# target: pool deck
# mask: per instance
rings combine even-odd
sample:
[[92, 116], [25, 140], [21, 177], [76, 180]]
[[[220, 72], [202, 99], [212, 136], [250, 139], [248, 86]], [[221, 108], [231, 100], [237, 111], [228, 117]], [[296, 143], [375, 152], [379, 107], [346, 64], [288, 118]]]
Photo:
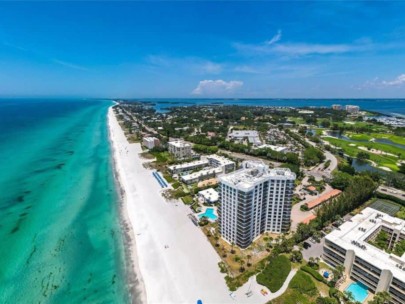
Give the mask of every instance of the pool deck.
[[214, 222], [218, 220], [218, 218], [217, 207], [212, 206], [208, 207], [209, 206], [203, 206], [202, 209], [202, 211], [196, 214], [198, 220], [199, 218], [200, 220], [200, 216], [205, 213], [207, 209], [212, 208], [210, 209], [214, 209], [214, 214], [216, 217], [216, 219], [215, 220], [210, 218], [208, 218], [209, 221]]
[[[347, 279], [339, 286], [338, 291], [339, 289], [342, 293], [343, 292], [348, 288], [350, 284], [355, 283], [357, 283], [357, 281], [355, 281], [349, 278], [345, 278]], [[367, 303], [374, 298], [374, 294], [369, 290], [368, 289], [368, 294], [364, 301], [361, 303]]]

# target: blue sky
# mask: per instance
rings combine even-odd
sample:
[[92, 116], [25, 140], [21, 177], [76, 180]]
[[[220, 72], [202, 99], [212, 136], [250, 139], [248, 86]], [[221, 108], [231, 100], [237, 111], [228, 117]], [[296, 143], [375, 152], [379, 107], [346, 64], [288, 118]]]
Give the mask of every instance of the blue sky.
[[362, 2], [334, 1], [258, 2], [200, 1], [178, 2], [0, 2], [0, 96], [74, 96], [97, 97], [202, 97], [319, 98], [405, 97], [405, 2], [372, 1]]

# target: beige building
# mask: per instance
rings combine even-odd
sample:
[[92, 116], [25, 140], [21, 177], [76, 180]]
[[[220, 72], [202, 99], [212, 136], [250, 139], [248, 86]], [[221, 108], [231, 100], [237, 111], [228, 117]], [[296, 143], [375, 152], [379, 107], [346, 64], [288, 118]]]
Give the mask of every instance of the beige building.
[[151, 149], [155, 147], [160, 145], [160, 142], [158, 138], [154, 137], [143, 137], [142, 143], [146, 148]]
[[182, 141], [170, 141], [168, 144], [168, 150], [174, 157], [178, 159], [182, 159], [191, 158], [192, 156], [192, 154], [191, 145]]

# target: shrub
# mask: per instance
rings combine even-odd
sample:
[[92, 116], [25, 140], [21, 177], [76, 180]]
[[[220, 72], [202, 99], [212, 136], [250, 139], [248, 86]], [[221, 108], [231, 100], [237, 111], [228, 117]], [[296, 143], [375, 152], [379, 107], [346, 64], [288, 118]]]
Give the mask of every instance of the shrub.
[[193, 202], [193, 198], [191, 196], [187, 195], [188, 196], [182, 197], [182, 199], [183, 203], [188, 205], [192, 203]]
[[175, 180], [174, 178], [167, 174], [166, 174], [163, 176], [168, 183], [172, 183], [176, 181]]
[[279, 290], [283, 284], [287, 277], [291, 269], [291, 263], [287, 257], [283, 255], [280, 255], [276, 257], [271, 259], [269, 263], [264, 269], [257, 277], [257, 282], [262, 285], [267, 287], [271, 292], [275, 292]]
[[308, 273], [317, 280], [321, 282], [323, 282], [325, 281], [321, 274], [312, 268], [308, 266], [302, 266], [300, 269], [303, 271]]
[[303, 211], [308, 211], [309, 209], [307, 205], [305, 204], [304, 204], [300, 206], [300, 210]]
[[176, 189], [181, 185], [181, 183], [177, 181], [173, 183], [172, 186], [175, 190]]
[[312, 296], [316, 295], [317, 291], [317, 289], [315, 285], [310, 276], [309, 276], [304, 272], [300, 270], [296, 274], [291, 281], [289, 285], [289, 287], [298, 291], [303, 294], [307, 295]]

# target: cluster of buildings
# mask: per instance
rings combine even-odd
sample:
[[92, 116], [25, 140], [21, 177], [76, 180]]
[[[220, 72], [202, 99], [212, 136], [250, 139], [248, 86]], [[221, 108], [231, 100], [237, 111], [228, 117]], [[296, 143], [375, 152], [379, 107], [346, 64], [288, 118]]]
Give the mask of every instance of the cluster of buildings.
[[271, 169], [262, 162], [247, 161], [242, 163], [242, 169], [220, 177], [220, 203], [218, 211], [219, 217], [219, 227], [220, 233], [223, 239], [231, 244], [235, 244], [242, 248], [246, 248], [257, 238], [264, 232], [272, 232], [279, 233], [288, 231], [290, 226], [291, 202], [294, 188], [295, 174], [288, 169]]
[[180, 180], [186, 184], [191, 184], [215, 177], [221, 174], [225, 174], [235, 170], [235, 162], [227, 158], [217, 155], [208, 155], [210, 156], [202, 157], [200, 160], [174, 165], [169, 166], [168, 169], [171, 174], [175, 174], [179, 175]]
[[355, 105], [346, 105], [345, 108], [341, 105], [339, 104], [333, 104], [332, 107], [333, 110], [341, 110], [345, 109], [349, 114], [356, 114], [360, 111], [360, 107]]
[[405, 254], [398, 256], [380, 249], [369, 243], [375, 240], [376, 236], [382, 231], [386, 232], [389, 236], [386, 245], [389, 251], [393, 250], [397, 243], [405, 240], [405, 221], [368, 207], [325, 237], [324, 251], [323, 258], [325, 261], [333, 266], [344, 265], [346, 274], [352, 279], [363, 283], [368, 289], [374, 293], [385, 291], [389, 293], [391, 297], [390, 303], [398, 304], [405, 303]]
[[258, 131], [252, 130], [232, 130], [228, 135], [228, 139], [238, 142], [243, 143], [244, 140], [248, 140], [249, 143], [255, 146], [259, 146], [262, 144]]
[[383, 123], [383, 124], [392, 126], [393, 127], [405, 127], [405, 119], [403, 118], [388, 116], [382, 116], [378, 117], [366, 117], [366, 120], [370, 119], [374, 119], [379, 122]]

